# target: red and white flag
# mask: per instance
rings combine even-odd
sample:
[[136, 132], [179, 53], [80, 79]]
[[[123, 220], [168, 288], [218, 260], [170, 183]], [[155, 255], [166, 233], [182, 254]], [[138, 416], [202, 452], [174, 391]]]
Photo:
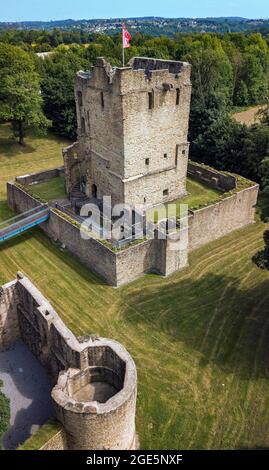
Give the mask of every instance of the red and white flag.
[[130, 34], [126, 28], [124, 23], [122, 26], [122, 40], [123, 48], [129, 48], [130, 46], [131, 35]]

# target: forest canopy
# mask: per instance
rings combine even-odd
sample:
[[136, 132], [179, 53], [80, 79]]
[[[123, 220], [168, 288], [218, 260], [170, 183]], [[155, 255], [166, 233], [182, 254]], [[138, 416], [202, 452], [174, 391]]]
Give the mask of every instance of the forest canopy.
[[[237, 172], [260, 183], [264, 187], [269, 188], [269, 155], [268, 114], [265, 113], [262, 124], [250, 127], [236, 123], [231, 117], [233, 109], [268, 103], [269, 89], [269, 37], [258, 33], [227, 33], [223, 34], [205, 33], [186, 34], [176, 33], [173, 38], [165, 36], [154, 37], [137, 33], [132, 36], [131, 46], [126, 52], [126, 63], [132, 56], [145, 56], [165, 59], [189, 61], [192, 65], [192, 98], [190, 120], [189, 139], [191, 143], [191, 158], [212, 165], [219, 169]], [[2, 43], [0, 51], [15, 44], [29, 56], [35, 67], [33, 75], [40, 86], [43, 110], [48, 121], [52, 123], [52, 131], [76, 140], [76, 115], [74, 95], [74, 81], [77, 70], [90, 69], [98, 56], [104, 56], [113, 66], [122, 66], [121, 34], [110, 36], [96, 33], [88, 34], [76, 31], [63, 31], [59, 30], [47, 31], [21, 31], [7, 30], [0, 33]], [[41, 49], [52, 53], [44, 59], [38, 57], [35, 52]]]

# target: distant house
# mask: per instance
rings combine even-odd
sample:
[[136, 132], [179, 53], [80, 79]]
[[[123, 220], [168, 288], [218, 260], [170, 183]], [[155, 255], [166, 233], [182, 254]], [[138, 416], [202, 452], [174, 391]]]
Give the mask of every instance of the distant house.
[[48, 51], [50, 52], [42, 52], [36, 53], [37, 56], [43, 59], [44, 59], [53, 53], [53, 51]]

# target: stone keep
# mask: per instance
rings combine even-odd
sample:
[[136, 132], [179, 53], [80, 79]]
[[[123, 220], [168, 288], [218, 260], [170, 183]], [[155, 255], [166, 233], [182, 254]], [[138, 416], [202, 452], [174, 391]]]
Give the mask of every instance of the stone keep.
[[64, 150], [64, 158], [67, 192], [71, 193], [74, 188], [83, 182], [87, 196], [100, 198], [111, 195], [113, 204], [124, 203], [145, 208], [182, 197], [186, 192], [186, 180], [189, 146], [187, 139], [191, 93], [191, 84], [190, 79], [191, 67], [188, 63], [136, 57], [130, 61], [128, 66], [123, 68], [113, 68], [103, 58], [99, 58], [91, 71], [77, 73], [75, 89], [78, 129], [78, 142]]

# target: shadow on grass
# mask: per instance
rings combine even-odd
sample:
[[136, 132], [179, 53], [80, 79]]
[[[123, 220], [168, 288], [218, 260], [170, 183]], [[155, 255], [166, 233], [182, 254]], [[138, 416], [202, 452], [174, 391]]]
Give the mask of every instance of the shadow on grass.
[[1, 201], [0, 199], [0, 225], [7, 220], [14, 216], [14, 212], [10, 209], [9, 208], [7, 204], [7, 201]]
[[26, 143], [25, 145], [19, 145], [16, 141], [16, 140], [11, 138], [7, 139], [0, 138], [0, 146], [1, 152], [4, 156], [13, 157], [11, 156], [17, 157], [19, 153], [20, 154], [26, 154], [31, 153], [36, 149], [30, 145]]
[[50, 251], [69, 268], [74, 271], [78, 273], [80, 277], [94, 285], [110, 287], [98, 274], [92, 271], [81, 263], [77, 257], [66, 250], [62, 250], [60, 244], [55, 242], [42, 232], [40, 228], [37, 227], [0, 244], [0, 255], [1, 257], [1, 252], [8, 248], [14, 248], [22, 242], [26, 241], [30, 242], [34, 238], [48, 251]]
[[215, 364], [227, 372], [234, 371], [243, 378], [247, 378], [251, 376], [269, 378], [269, 280], [265, 281], [254, 288], [244, 290], [239, 287], [240, 280], [235, 278], [209, 274], [198, 280], [184, 280], [172, 283], [164, 282], [164, 286], [152, 286], [139, 289], [124, 297], [123, 311], [125, 321], [133, 325], [144, 323], [146, 332], [147, 329], [155, 339], [161, 331], [163, 343], [165, 333], [168, 342], [182, 342], [201, 354], [200, 366], [204, 367], [211, 363]]

